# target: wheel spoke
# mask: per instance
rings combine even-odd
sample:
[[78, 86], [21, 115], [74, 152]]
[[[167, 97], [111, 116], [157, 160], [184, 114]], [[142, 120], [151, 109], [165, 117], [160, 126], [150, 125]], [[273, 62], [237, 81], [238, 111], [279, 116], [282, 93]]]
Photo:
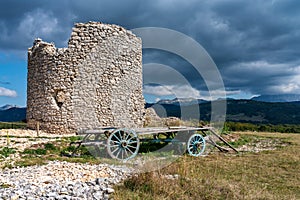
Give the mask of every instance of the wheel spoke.
[[134, 139], [135, 136], [128, 135], [129, 137], [124, 140], [129, 141], [133, 139]]
[[128, 153], [128, 148], [123, 149], [125, 150], [126, 158], [130, 157], [130, 155]]
[[122, 161], [124, 157], [123, 158], [124, 152], [123, 148], [122, 150], [121, 148], [121, 155]]
[[195, 140], [195, 138], [192, 138], [191, 141], [192, 144]]
[[125, 140], [126, 136], [125, 138], [126, 135], [126, 132], [123, 131], [122, 134], [122, 140]]
[[131, 134], [128, 133], [126, 136], [125, 140], [126, 140], [130, 139], [128, 138], [131, 137]]
[[136, 146], [128, 145], [126, 146], [128, 147], [132, 147], [130, 148], [136, 149], [137, 147]]
[[112, 150], [112, 154], [113, 154], [120, 148], [116, 148], [113, 152]]
[[119, 141], [115, 141], [113, 140], [109, 143], [119, 144], [120, 142]]
[[126, 146], [124, 150], [125, 151], [126, 159], [128, 156], [128, 154]]
[[119, 155], [122, 150], [121, 149], [120, 147], [119, 150], [117, 153], [116, 157], [117, 159]]
[[126, 147], [127, 150], [130, 151], [130, 152], [133, 156], [134, 152], [130, 150], [131, 149]]
[[131, 141], [129, 142], [127, 143], [129, 144], [138, 143], [138, 141]]
[[113, 137], [119, 141], [117, 142], [121, 142], [121, 140], [116, 136], [118, 135], [114, 134]]
[[119, 137], [118, 140], [121, 141], [122, 137], [120, 129], [118, 132]]

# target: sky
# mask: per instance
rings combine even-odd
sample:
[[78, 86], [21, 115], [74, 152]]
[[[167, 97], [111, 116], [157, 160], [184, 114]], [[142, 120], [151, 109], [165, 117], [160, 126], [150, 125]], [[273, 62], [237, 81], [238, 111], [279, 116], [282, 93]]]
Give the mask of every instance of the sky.
[[[74, 24], [78, 22], [99, 21], [106, 23], [120, 25], [127, 29], [132, 29], [142, 27], [160, 27], [178, 31], [194, 39], [204, 48], [214, 61], [223, 79], [227, 97], [238, 98], [250, 98], [257, 95], [272, 94], [300, 94], [300, 1], [294, 0], [255, 0], [251, 1], [239, 0], [153, 0], [149, 1], [133, 0], [116, 1], [112, 0], [54, 0], [50, 1], [38, 0], [2, 0], [0, 10], [0, 106], [6, 104], [12, 104], [20, 106], [26, 106], [27, 49], [32, 46], [34, 39], [38, 37], [48, 42], [54, 42], [57, 47], [66, 47]], [[191, 87], [176, 84], [172, 78], [161, 72], [155, 74], [150, 71], [144, 74], [151, 76], [159, 76], [166, 81], [164, 86], [156, 85], [144, 86], [144, 93], [147, 101], [153, 101], [163, 98], [171, 97], [175, 93], [180, 95], [176, 97], [190, 97], [208, 99], [209, 94], [202, 78], [194, 75], [191, 64], [177, 55], [159, 50], [146, 49], [143, 53], [143, 63], [149, 63], [154, 62], [169, 66], [175, 69], [187, 78]]]

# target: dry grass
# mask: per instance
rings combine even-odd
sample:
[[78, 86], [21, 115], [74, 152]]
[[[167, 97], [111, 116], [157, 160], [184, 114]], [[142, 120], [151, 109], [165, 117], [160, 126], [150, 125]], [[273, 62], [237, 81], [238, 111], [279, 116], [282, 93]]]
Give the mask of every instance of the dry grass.
[[[122, 185], [115, 187], [116, 191], [114, 198], [119, 199], [216, 199], [284, 199], [300, 199], [300, 177], [299, 173], [300, 165], [300, 134], [259, 133], [247, 132], [249, 133], [239, 133], [237, 134], [255, 135], [262, 137], [281, 139], [291, 144], [272, 151], [265, 151], [257, 153], [245, 153], [240, 155], [216, 154], [205, 157], [196, 158], [185, 156], [169, 166], [159, 171], [142, 174], [140, 174], [125, 181]], [[178, 174], [178, 178], [169, 178], [169, 175], [175, 175]]]

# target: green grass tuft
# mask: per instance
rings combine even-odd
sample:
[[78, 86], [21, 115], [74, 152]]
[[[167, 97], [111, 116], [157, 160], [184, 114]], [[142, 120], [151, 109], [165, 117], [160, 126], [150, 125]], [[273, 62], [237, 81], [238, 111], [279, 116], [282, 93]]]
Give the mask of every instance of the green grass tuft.
[[7, 147], [3, 147], [0, 151], [0, 155], [1, 155], [6, 158], [7, 157], [9, 157], [9, 155], [16, 153], [16, 150], [12, 148]]

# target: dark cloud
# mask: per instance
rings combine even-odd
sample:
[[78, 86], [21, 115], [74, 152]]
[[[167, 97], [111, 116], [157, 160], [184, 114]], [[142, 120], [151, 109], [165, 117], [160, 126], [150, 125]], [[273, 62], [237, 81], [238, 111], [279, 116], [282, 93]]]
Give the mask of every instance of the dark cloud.
[[[27, 48], [31, 46], [35, 37], [40, 37], [49, 42], [54, 41], [58, 47], [66, 46], [74, 22], [99, 21], [118, 24], [128, 29], [151, 26], [170, 28], [181, 32], [193, 38], [203, 46], [213, 58], [222, 74], [225, 85], [228, 91], [242, 91], [255, 94], [290, 93], [300, 93], [300, 59], [299, 55], [300, 49], [300, 2], [296, 0], [288, 0], [282, 1], [278, 0], [266, 1], [256, 0], [252, 1], [236, 0], [225, 1], [221, 0], [206, 1], [156, 0], [150, 1], [130, 0], [126, 1], [72, 0], [49, 1], [31, 0], [23, 1], [13, 0], [5, 0], [0, 9], [0, 52], [14, 51], [26, 54]], [[206, 90], [205, 85], [201, 77], [196, 75], [189, 63], [173, 55], [159, 51], [145, 51], [144, 62], [156, 62], [171, 66], [185, 76], [193, 87], [199, 90]], [[171, 77], [165, 77], [172, 85]]]

